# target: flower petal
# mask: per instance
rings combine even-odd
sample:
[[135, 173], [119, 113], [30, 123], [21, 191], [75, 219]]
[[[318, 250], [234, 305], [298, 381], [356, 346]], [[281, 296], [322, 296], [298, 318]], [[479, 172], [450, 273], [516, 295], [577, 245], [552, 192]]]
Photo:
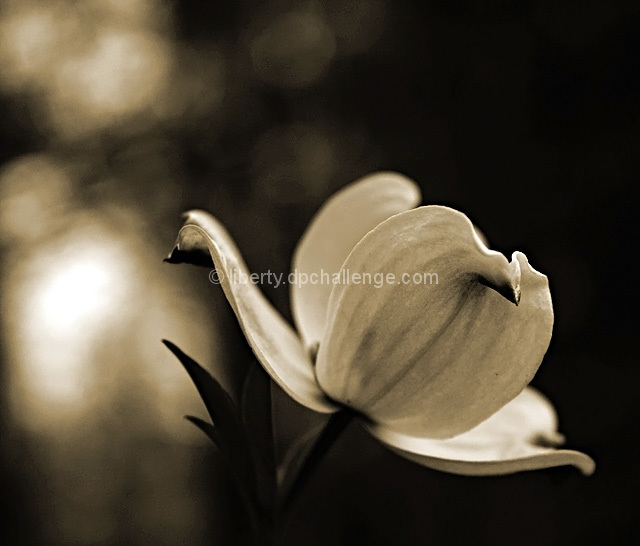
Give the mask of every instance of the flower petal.
[[[471, 223], [464, 214], [446, 207], [428, 206], [399, 214], [382, 223], [361, 240], [344, 263], [341, 275], [353, 281], [335, 286], [329, 306], [327, 334], [320, 344], [316, 367], [316, 376], [322, 388], [331, 398], [354, 408], [373, 420], [410, 435], [435, 438], [447, 438], [469, 430], [490, 416], [521, 392], [535, 374], [549, 345], [554, 320], [547, 278], [531, 268], [523, 254], [515, 253], [510, 263], [502, 254], [487, 249], [477, 236]], [[363, 282], [367, 273], [370, 280], [385, 278], [382, 283]], [[356, 285], [355, 274], [362, 275]]]
[[[392, 172], [379, 172], [360, 179], [341, 190], [328, 200], [313, 219], [300, 241], [294, 254], [292, 270], [300, 275], [318, 274], [321, 282], [291, 284], [291, 298], [293, 315], [297, 328], [308, 348], [321, 340], [325, 327], [327, 306], [332, 287], [331, 276], [339, 271], [345, 259], [354, 247], [367, 233], [389, 217], [417, 206], [420, 201], [420, 191], [414, 182], [399, 174]], [[323, 272], [327, 272], [326, 283], [320, 276]]]
[[203, 252], [209, 253], [214, 263], [224, 292], [234, 311], [248, 342], [259, 361], [274, 380], [296, 401], [318, 412], [330, 413], [336, 410], [335, 405], [330, 402], [319, 387], [315, 379], [313, 365], [299, 339], [293, 330], [269, 302], [257, 286], [249, 280], [249, 271], [230, 235], [215, 218], [203, 211], [190, 211], [186, 216], [186, 221], [179, 233], [175, 248], [168, 260], [173, 263], [192, 261], [202, 264]]
[[557, 419], [553, 406], [545, 397], [533, 388], [528, 387], [523, 392], [492, 416], [469, 431], [449, 439], [439, 440], [412, 437], [382, 426], [366, 426], [372, 434], [401, 456], [428, 467], [456, 474], [473, 475], [494, 475], [573, 464], [586, 475], [592, 474], [596, 463], [587, 455], [577, 451], [555, 448], [563, 443], [563, 438], [557, 431]]

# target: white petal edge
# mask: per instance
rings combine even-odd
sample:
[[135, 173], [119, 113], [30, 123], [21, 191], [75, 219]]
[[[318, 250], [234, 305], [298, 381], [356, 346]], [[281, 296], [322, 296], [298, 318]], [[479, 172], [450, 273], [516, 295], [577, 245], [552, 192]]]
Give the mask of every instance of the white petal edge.
[[[306, 275], [327, 273], [329, 278], [340, 271], [342, 264], [356, 244], [370, 231], [383, 221], [396, 214], [412, 209], [420, 203], [421, 195], [418, 186], [409, 178], [394, 172], [378, 172], [359, 179], [336, 193], [325, 203], [310, 223], [297, 246], [292, 263], [292, 271]], [[294, 320], [307, 348], [322, 340], [325, 329], [327, 308], [332, 287], [330, 282], [309, 283], [303, 284], [291, 284], [291, 303]]]
[[215, 265], [223, 290], [256, 357], [275, 382], [297, 402], [317, 412], [332, 413], [338, 409], [326, 396], [316, 382], [313, 364], [296, 333], [271, 304], [257, 286], [250, 282], [233, 282], [249, 276], [249, 272], [235, 243], [224, 227], [211, 215], [203, 211], [194, 210], [185, 214], [186, 221], [179, 234], [175, 250], [183, 252], [208, 250]]
[[557, 416], [551, 403], [535, 389], [527, 387], [521, 394], [484, 422], [467, 432], [446, 440], [439, 440], [412, 437], [378, 425], [365, 425], [371, 434], [393, 451], [407, 459], [430, 468], [455, 474], [479, 476], [508, 474], [522, 471], [569, 465], [576, 467], [585, 475], [593, 474], [596, 463], [587, 455], [581, 452], [551, 447], [563, 442], [563, 437], [557, 431]]

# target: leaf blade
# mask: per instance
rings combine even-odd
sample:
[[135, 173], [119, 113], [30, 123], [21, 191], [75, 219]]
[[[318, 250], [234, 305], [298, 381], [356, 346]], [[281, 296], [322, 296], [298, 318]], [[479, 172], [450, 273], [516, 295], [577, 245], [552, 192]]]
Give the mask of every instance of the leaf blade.
[[[256, 474], [251, 454], [251, 450], [245, 429], [237, 409], [230, 396], [221, 384], [205, 369], [170, 341], [162, 340], [164, 344], [179, 360], [193, 381], [213, 422], [212, 428], [216, 431], [214, 442], [228, 459], [242, 483], [253, 499], [256, 489]], [[208, 426], [203, 430], [201, 426], [202, 420], [193, 421], [189, 419], [209, 436], [211, 430]]]

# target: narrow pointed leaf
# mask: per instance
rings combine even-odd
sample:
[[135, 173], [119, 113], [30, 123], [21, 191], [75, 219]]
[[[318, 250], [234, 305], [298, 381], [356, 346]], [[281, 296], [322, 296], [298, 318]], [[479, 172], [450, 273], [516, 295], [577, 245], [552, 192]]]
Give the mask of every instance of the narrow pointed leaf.
[[216, 428], [212, 424], [205, 421], [197, 417], [188, 415], [185, 418], [203, 432], [216, 446], [221, 452], [224, 452], [224, 444], [221, 439]]
[[217, 380], [194, 360], [169, 341], [163, 339], [163, 342], [178, 359], [184, 367], [194, 383], [212, 420], [217, 439], [216, 444], [228, 458], [243, 483], [250, 492], [255, 491], [255, 474], [248, 439], [238, 412], [230, 396]]

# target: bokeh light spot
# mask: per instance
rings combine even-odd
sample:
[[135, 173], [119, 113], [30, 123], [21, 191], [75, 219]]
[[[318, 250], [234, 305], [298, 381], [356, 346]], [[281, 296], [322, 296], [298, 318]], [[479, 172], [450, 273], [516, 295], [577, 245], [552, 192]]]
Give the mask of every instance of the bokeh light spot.
[[336, 52], [335, 37], [332, 30], [322, 15], [312, 10], [306, 11], [294, 11], [283, 14], [274, 19], [265, 29], [254, 38], [251, 45], [251, 56], [255, 70], [264, 81], [277, 86], [296, 88], [308, 86], [322, 77], [330, 66]]
[[80, 115], [87, 122], [107, 125], [117, 120], [114, 116], [127, 116], [150, 106], [154, 99], [161, 94], [166, 84], [171, 65], [170, 50], [160, 38], [149, 33], [139, 32], [135, 33], [114, 29], [107, 29], [102, 31], [87, 52], [64, 62], [58, 77], [52, 106], [54, 118], [65, 128], [70, 128]]
[[17, 242], [32, 242], [41, 237], [54, 231], [60, 218], [69, 205], [72, 198], [72, 180], [67, 168], [52, 157], [45, 154], [37, 154], [22, 157], [8, 164], [0, 173], [0, 240], [6, 243]]
[[0, 73], [7, 84], [13, 87], [19, 87], [23, 85], [46, 69], [58, 50], [62, 37], [62, 29], [56, 13], [50, 6], [34, 6], [20, 11], [10, 11], [6, 9], [0, 13], [0, 64], [3, 69]]
[[95, 219], [83, 218], [71, 232], [54, 242], [45, 245], [21, 266], [16, 267], [8, 284], [13, 290], [5, 297], [9, 302], [9, 310], [14, 322], [12, 330], [13, 351], [21, 365], [19, 370], [22, 395], [28, 398], [27, 404], [45, 410], [50, 403], [72, 405], [84, 396], [93, 379], [96, 371], [92, 366], [92, 354], [97, 342], [114, 324], [123, 319], [127, 308], [125, 304], [132, 287], [133, 267], [121, 242]]

